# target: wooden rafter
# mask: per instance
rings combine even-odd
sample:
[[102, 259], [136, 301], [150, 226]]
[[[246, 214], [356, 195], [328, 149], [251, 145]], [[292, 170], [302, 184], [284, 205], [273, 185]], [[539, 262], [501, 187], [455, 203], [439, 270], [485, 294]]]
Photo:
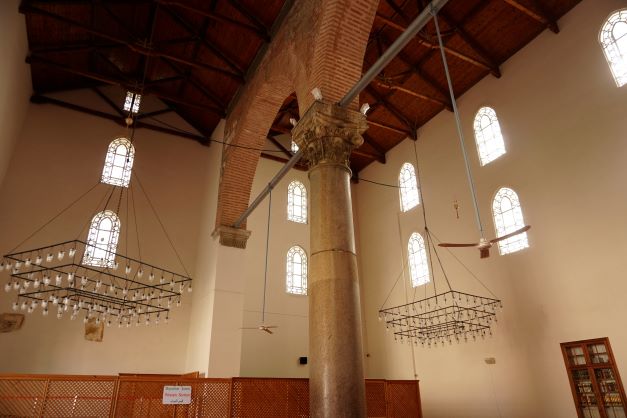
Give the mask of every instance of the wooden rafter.
[[[120, 86], [128, 90], [136, 89], [139, 84], [139, 82], [129, 84], [127, 81], [71, 67], [67, 65], [58, 63], [36, 55], [30, 55], [27, 59], [27, 63], [41, 65], [63, 71], [75, 75], [107, 84]], [[210, 112], [224, 118], [224, 109], [208, 104], [200, 104], [192, 102], [152, 89], [144, 89], [143, 93], [155, 96], [166, 101], [173, 102], [191, 108]]]
[[209, 42], [198, 29], [193, 26], [189, 21], [166, 5], [163, 9], [175, 22], [198, 40], [202, 45], [208, 49], [217, 57], [230, 67], [235, 73], [243, 77], [244, 71], [234, 58], [230, 57], [227, 53], [218, 47], [213, 43]]
[[517, 0], [503, 0], [504, 2], [518, 10], [524, 14], [549, 28], [554, 33], [559, 33], [559, 28], [555, 19], [550, 16], [543, 8], [539, 1], [534, 1], [535, 10], [532, 9], [524, 5]]
[[[126, 126], [124, 119], [117, 115], [112, 114], [100, 111], [83, 106], [67, 102], [42, 95], [34, 94], [30, 99], [32, 103], [41, 104], [51, 104], [68, 109], [113, 121], [122, 126]], [[135, 124], [136, 128], [143, 128], [189, 139], [193, 139], [203, 144], [207, 144], [207, 139], [203, 136], [190, 133], [175, 129], [149, 124], [136, 119]]]
[[[407, 116], [402, 113], [399, 109], [387, 100], [387, 98], [378, 93], [375, 89], [370, 86], [366, 87], [366, 89], [375, 99], [379, 103], [387, 110], [394, 115], [396, 119], [403, 123], [410, 132], [413, 132], [414, 128]], [[376, 104], [372, 104], [371, 107], [372, 107]]]
[[240, 82], [244, 81], [243, 73], [219, 67], [204, 63], [194, 62], [188, 59], [173, 54], [150, 48], [144, 45], [137, 43], [133, 40], [121, 38], [119, 36], [96, 29], [86, 24], [26, 3], [20, 6], [20, 12], [24, 14], [37, 14], [57, 20], [80, 29], [88, 33], [124, 46], [136, 53], [144, 55], [166, 58], [199, 69], [213, 72], [223, 74], [235, 79]]
[[214, 21], [230, 24], [248, 31], [254, 34], [262, 40], [266, 42], [270, 42], [270, 36], [267, 30], [263, 29], [256, 25], [251, 25], [218, 13], [214, 11], [201, 9], [192, 6], [186, 3], [179, 1], [161, 0], [157, 0], [160, 4], [178, 7], [192, 12], [208, 18]]
[[290, 151], [286, 148], [275, 138], [272, 135], [268, 135], [267, 138], [269, 140], [282, 152], [290, 159], [293, 155], [291, 151]]

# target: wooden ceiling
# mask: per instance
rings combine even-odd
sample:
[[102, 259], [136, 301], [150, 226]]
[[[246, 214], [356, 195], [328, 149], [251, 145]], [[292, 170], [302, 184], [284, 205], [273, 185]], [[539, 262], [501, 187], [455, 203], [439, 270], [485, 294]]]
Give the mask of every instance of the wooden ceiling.
[[[291, 5], [292, 0], [177, 0], [46, 0], [23, 0], [20, 10], [26, 17], [34, 94], [32, 102], [56, 104], [122, 122], [121, 104], [114, 101], [99, 88], [105, 85], [115, 85], [131, 90], [144, 86], [144, 93], [159, 97], [168, 108], [137, 115], [137, 125], [197, 140], [204, 144], [220, 120], [225, 117], [231, 102], [271, 40], [271, 35]], [[460, 96], [485, 76], [501, 77], [500, 65], [545, 29], [558, 33], [557, 20], [581, 0], [450, 0], [438, 16], [456, 97]], [[385, 153], [408, 136], [415, 138], [417, 129], [441, 111], [452, 109], [434, 25], [431, 21], [360, 95], [360, 103], [370, 103], [368, 118], [370, 127], [364, 136], [365, 144], [352, 155], [352, 168], [355, 174], [373, 162], [385, 163]], [[428, 0], [380, 0], [364, 61], [364, 70], [368, 69], [427, 4]], [[290, 158], [290, 149], [273, 137], [291, 130], [289, 119], [298, 115], [297, 98], [293, 95], [286, 99], [268, 135], [271, 142], [284, 156], [266, 155], [278, 160]], [[61, 101], [50, 97], [49, 93], [78, 88], [92, 88], [110, 107], [111, 113]], [[201, 134], [187, 133], [151, 122], [158, 114], [174, 111]]]

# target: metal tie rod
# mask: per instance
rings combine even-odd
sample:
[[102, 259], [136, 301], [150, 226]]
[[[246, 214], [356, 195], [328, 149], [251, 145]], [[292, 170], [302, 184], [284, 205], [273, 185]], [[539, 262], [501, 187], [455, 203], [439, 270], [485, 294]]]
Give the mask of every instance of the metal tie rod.
[[[432, 17], [436, 13], [447, 4], [449, 0], [432, 0], [406, 29], [380, 57], [340, 101], [337, 105], [344, 107], [351, 103], [359, 94], [387, 65], [428, 22]], [[251, 204], [233, 224], [233, 228], [239, 228], [241, 225], [285, 175], [292, 168], [297, 164], [303, 154], [303, 150], [299, 149], [272, 179]]]

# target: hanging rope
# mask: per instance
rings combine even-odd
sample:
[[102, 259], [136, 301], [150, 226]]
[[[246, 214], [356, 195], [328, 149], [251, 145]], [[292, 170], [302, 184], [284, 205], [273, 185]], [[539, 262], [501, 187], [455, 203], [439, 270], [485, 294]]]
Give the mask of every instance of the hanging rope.
[[466, 171], [468, 181], [471, 193], [477, 224], [481, 237], [484, 238], [484, 232], [477, 201], [476, 192], [469, 162], [465, 147], [465, 142], [458, 108], [456, 102], [449, 70], [439, 26], [437, 15], [437, 11], [432, 7], [432, 13], [434, 20], [439, 46], [448, 86], [450, 96], [455, 118], [457, 131]]

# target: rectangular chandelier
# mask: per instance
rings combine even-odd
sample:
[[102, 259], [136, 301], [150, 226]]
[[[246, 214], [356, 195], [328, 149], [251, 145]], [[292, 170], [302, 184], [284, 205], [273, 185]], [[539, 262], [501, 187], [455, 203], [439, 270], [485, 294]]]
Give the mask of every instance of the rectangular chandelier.
[[158, 324], [160, 320], [168, 321], [171, 305], [180, 306], [184, 289], [191, 293], [191, 278], [117, 253], [110, 259], [114, 262], [100, 266], [84, 263], [85, 254], [93, 251], [93, 247], [79, 240], [72, 240], [48, 246], [5, 255], [0, 268], [10, 272], [10, 277], [4, 288], [6, 292], [17, 291], [17, 296], [12, 306], [13, 310], [22, 310], [32, 314], [39, 307], [45, 317], [52, 309], [60, 320], [65, 314], [74, 320], [82, 311], [84, 323], [93, 317], [97, 323], [103, 322], [108, 325], [115, 323], [127, 326], [153, 323]]
[[497, 321], [496, 317], [497, 309], [502, 308], [502, 302], [497, 299], [452, 290], [402, 305], [379, 310], [379, 320], [386, 322], [386, 330], [393, 332], [395, 340], [406, 341], [415, 344], [420, 344], [429, 346], [447, 342], [451, 345], [454, 339], [458, 344], [461, 340], [466, 341], [470, 338], [484, 337], [492, 334], [492, 327]]

